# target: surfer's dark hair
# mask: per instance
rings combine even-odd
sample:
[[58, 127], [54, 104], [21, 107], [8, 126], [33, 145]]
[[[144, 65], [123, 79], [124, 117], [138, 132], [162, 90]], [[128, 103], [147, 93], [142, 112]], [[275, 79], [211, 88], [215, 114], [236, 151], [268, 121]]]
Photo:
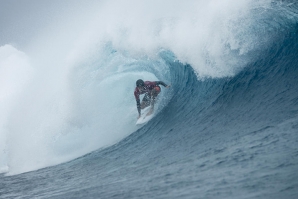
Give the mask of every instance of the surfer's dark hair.
[[143, 80], [142, 79], [138, 79], [136, 82], [136, 86], [139, 87], [140, 86], [144, 86], [145, 85]]

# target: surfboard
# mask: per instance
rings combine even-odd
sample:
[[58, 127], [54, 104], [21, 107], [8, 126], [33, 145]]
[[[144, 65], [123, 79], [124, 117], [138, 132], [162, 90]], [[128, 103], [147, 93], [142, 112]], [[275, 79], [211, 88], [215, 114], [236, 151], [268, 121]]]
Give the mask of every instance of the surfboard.
[[147, 116], [147, 114], [150, 110], [150, 107], [145, 108], [147, 109], [142, 110], [142, 112], [141, 117], [137, 120], [136, 125], [139, 125], [147, 123], [147, 122], [153, 118], [154, 114], [154, 112], [150, 115]]

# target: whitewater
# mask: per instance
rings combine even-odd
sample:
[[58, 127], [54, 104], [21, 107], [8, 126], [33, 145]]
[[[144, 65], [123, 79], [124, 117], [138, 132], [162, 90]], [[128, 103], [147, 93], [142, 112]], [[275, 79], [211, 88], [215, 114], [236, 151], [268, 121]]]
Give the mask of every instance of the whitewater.
[[[205, 198], [277, 198], [294, 199], [298, 197], [298, 4], [295, 0], [208, 0], [171, 1], [141, 0], [57, 1], [13, 1], [5, 0], [0, 3], [0, 198]], [[155, 109], [155, 116], [145, 125], [135, 125], [138, 114], [134, 94], [136, 79], [164, 82], [172, 86], [168, 89], [162, 88]]]

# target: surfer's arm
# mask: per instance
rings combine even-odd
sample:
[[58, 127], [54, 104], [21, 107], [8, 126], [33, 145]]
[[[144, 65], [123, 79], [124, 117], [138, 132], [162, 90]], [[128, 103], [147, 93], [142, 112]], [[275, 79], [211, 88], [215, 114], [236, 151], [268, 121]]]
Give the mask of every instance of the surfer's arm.
[[165, 87], [169, 87], [170, 86], [166, 84], [162, 81], [155, 81], [156, 85], [161, 85]]
[[137, 92], [137, 88], [134, 93], [135, 99], [136, 99], [137, 109], [140, 117], [141, 114], [141, 107], [139, 95], [140, 95], [138, 91]]
[[139, 98], [137, 101], [137, 109], [140, 116], [141, 114], [141, 106]]

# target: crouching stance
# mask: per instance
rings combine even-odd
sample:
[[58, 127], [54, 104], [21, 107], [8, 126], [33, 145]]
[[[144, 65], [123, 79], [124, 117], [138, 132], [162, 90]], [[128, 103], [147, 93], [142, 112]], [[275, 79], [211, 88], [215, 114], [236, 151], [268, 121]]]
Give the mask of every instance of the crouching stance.
[[[141, 114], [141, 109], [143, 109], [151, 105], [150, 111], [146, 114], [148, 115], [152, 114], [154, 109], [154, 105], [156, 100], [156, 98], [161, 91], [161, 89], [159, 85], [161, 85], [167, 88], [171, 87], [170, 86], [161, 81], [145, 81], [145, 82], [141, 79], [140, 79], [136, 81], [136, 87], [134, 93], [137, 104], [137, 109], [139, 114], [138, 118], [140, 118]], [[145, 95], [142, 100], [142, 102], [140, 102], [140, 95], [143, 95], [141, 94], [145, 94]]]

